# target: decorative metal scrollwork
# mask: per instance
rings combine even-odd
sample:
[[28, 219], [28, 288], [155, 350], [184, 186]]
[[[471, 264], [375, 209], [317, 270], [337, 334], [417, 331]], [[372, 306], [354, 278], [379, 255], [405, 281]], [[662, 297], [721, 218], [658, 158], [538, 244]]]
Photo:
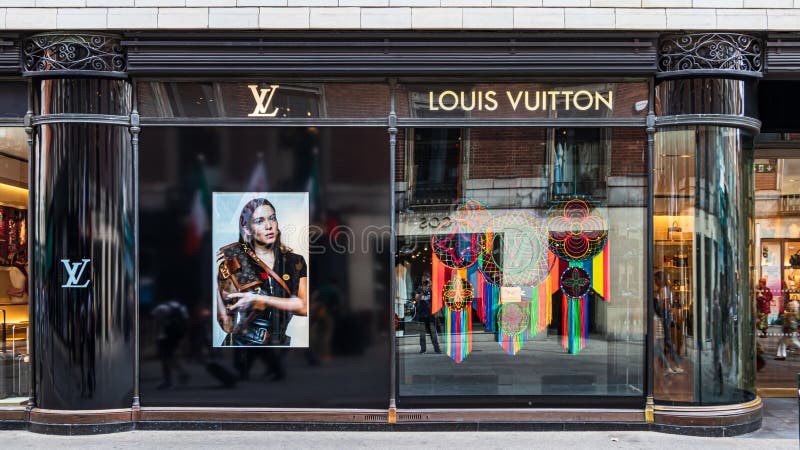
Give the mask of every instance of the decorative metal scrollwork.
[[695, 34], [672, 34], [663, 36], [660, 41], [658, 67], [660, 72], [666, 72], [690, 70], [713, 70], [759, 72], [763, 72], [763, 47], [761, 39], [749, 35], [733, 33], [697, 33]]
[[43, 72], [64, 71], [125, 73], [127, 66], [125, 53], [116, 36], [96, 33], [89, 34], [85, 33], [75, 34], [45, 33], [32, 36], [26, 39], [23, 47], [25, 72]]

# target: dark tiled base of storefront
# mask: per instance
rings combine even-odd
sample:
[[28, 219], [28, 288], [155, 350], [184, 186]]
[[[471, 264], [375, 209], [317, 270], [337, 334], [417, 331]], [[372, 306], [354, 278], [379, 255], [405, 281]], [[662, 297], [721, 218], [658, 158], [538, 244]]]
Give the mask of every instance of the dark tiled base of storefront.
[[248, 430], [261, 431], [265, 430], [284, 431], [391, 431], [404, 432], [408, 431], [425, 432], [456, 431], [651, 431], [682, 435], [718, 437], [739, 435], [756, 431], [761, 425], [761, 421], [737, 426], [723, 427], [686, 427], [641, 423], [553, 422], [520, 422], [458, 423], [454, 422], [399, 424], [303, 424], [281, 423], [225, 423], [181, 422], [137, 422], [137, 429], [144, 430]]
[[61, 425], [30, 423], [19, 421], [0, 421], [0, 429], [24, 429], [39, 433], [65, 435], [97, 434], [139, 430], [198, 430], [285, 431], [410, 431], [432, 432], [441, 431], [650, 431], [693, 436], [712, 436], [717, 437], [746, 435], [742, 438], [763, 439], [798, 439], [798, 399], [772, 398], [764, 400], [763, 420], [735, 426], [719, 427], [693, 427], [638, 423], [590, 422], [479, 422], [405, 423], [395, 424], [373, 423], [306, 423], [274, 422], [270, 423], [244, 422], [151, 421], [116, 423], [97, 425]]
[[0, 420], [0, 430], [12, 430], [25, 429], [28, 427], [28, 423], [24, 421], [6, 421]]
[[651, 428], [645, 423], [612, 423], [580, 422], [561, 423], [557, 422], [522, 422], [508, 423], [498, 422], [476, 423], [452, 422], [426, 423], [380, 424], [321, 423], [316, 424], [276, 423], [244, 423], [176, 422], [139, 422], [136, 429], [149, 430], [167, 430], [171, 429], [188, 430], [265, 430], [288, 431], [424, 431], [434, 432], [439, 431], [644, 431]]
[[689, 427], [661, 425], [657, 424], [652, 425], [651, 430], [664, 433], [694, 436], [717, 437], [726, 437], [737, 436], [758, 430], [762, 424], [762, 420], [740, 425], [719, 427]]
[[236, 431], [386, 431], [409, 432], [472, 431], [635, 431], [651, 431], [682, 435], [718, 437], [740, 435], [757, 430], [761, 426], [761, 422], [729, 427], [683, 427], [641, 423], [551, 422], [495, 423], [435, 423], [399, 424], [302, 423], [204, 422], [147, 421], [134, 424], [74, 425], [30, 424], [20, 423], [7, 429], [27, 429], [32, 432], [61, 435], [78, 435], [112, 433], [130, 431], [134, 429], [147, 431], [166, 430], [197, 431], [213, 431], [217, 430]]
[[51, 424], [31, 423], [27, 426], [28, 431], [44, 434], [61, 435], [85, 435], [115, 433], [136, 430], [136, 425], [131, 422], [125, 422], [123, 423], [91, 424], [79, 424], [63, 425]]

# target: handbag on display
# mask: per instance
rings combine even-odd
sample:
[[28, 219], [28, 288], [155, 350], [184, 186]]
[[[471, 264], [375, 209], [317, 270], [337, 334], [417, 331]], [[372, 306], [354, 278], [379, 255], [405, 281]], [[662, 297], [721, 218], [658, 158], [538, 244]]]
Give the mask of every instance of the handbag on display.
[[673, 255], [672, 259], [673, 261], [673, 265], [676, 267], [687, 267], [689, 259], [688, 254], [684, 253], [678, 253]]
[[[253, 291], [260, 288], [262, 281], [257, 273], [253, 264], [251, 264], [245, 251], [245, 245], [237, 242], [224, 246], [220, 250], [222, 260], [219, 265], [218, 285], [219, 293], [227, 309], [235, 303], [237, 299], [229, 299], [228, 294], [247, 292]], [[233, 319], [233, 328], [231, 334], [248, 334], [248, 324], [254, 319], [249, 311], [237, 310], [233, 312], [229, 310], [227, 314]], [[268, 334], [266, 330], [259, 333], [266, 339]]]
[[260, 285], [262, 281], [255, 269], [254, 264], [249, 263], [245, 244], [236, 242], [225, 246], [220, 249], [223, 259], [219, 266], [220, 282], [220, 288], [223, 284], [230, 284], [225, 289], [227, 293], [240, 292], [246, 292]]
[[[282, 278], [256, 256], [253, 250], [243, 243], [237, 242], [220, 248], [221, 258], [218, 281], [220, 293], [224, 304], [229, 307], [236, 303], [237, 299], [229, 300], [228, 294], [250, 292], [262, 294], [261, 286], [263, 282], [270, 278], [278, 283], [289, 296], [293, 294]], [[233, 329], [230, 337], [247, 345], [263, 345], [270, 341], [272, 326], [270, 318], [259, 317], [258, 311], [248, 311], [237, 309], [234, 313], [228, 312], [233, 318]], [[271, 315], [269, 309], [266, 314]]]
[[800, 267], [800, 251], [798, 251], [798, 252], [790, 256], [789, 261], [790, 265], [793, 267]]

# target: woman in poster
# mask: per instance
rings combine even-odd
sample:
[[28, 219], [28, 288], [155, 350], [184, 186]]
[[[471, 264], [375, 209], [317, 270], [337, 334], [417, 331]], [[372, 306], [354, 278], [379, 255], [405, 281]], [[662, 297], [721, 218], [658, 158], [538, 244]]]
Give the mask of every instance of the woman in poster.
[[286, 335], [286, 328], [293, 315], [307, 316], [307, 299], [308, 281], [306, 260], [281, 243], [281, 234], [274, 205], [265, 198], [254, 198], [243, 207], [239, 219], [239, 241], [220, 248], [218, 255], [219, 265], [218, 277], [217, 316], [219, 324], [227, 334], [223, 345], [238, 346], [291, 346], [290, 337]]

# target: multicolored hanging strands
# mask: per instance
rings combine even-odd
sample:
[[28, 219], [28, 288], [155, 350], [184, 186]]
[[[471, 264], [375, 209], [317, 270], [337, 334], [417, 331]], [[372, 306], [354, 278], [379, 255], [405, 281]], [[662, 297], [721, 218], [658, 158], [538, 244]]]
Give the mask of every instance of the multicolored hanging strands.
[[558, 263], [560, 273], [559, 282], [562, 295], [562, 344], [569, 353], [575, 354], [586, 346], [589, 328], [589, 302], [592, 291], [609, 301], [608, 270], [608, 233], [607, 220], [600, 213], [594, 202], [579, 196], [574, 196], [554, 203], [550, 210], [548, 222], [550, 249], [560, 260], [569, 264], [567, 268], [561, 269], [562, 264]]
[[[485, 233], [481, 237], [481, 253], [477, 266], [486, 284], [491, 285], [492, 289], [484, 288], [485, 296], [480, 308], [481, 317], [488, 331], [496, 331], [497, 343], [513, 356], [524, 346], [528, 336], [534, 336], [537, 331], [531, 332], [532, 316], [537, 318], [532, 330], [539, 330], [539, 304], [546, 308], [547, 302], [540, 302], [538, 289], [528, 302], [522, 302], [522, 287], [537, 287], [547, 279], [549, 272], [548, 236], [544, 221], [532, 211], [513, 211], [501, 214], [488, 220]], [[544, 310], [543, 319], [546, 320], [546, 310]], [[532, 295], [530, 291], [526, 290], [527, 295]]]
[[591, 260], [592, 290], [602, 297], [606, 302], [610, 302], [609, 263], [609, 245], [607, 244], [600, 253]]
[[508, 354], [513, 356], [517, 354], [525, 344], [527, 332], [530, 322], [530, 317], [527, 304], [523, 302], [508, 302], [500, 305], [497, 312], [497, 341]]
[[589, 332], [589, 301], [593, 292], [609, 302], [609, 260], [607, 222], [593, 202], [582, 197], [575, 196], [554, 202], [545, 221], [532, 213], [516, 211], [488, 218], [487, 211], [478, 204], [471, 204], [458, 212], [459, 217], [440, 226], [432, 238], [432, 314], [443, 310], [445, 318], [445, 352], [457, 363], [462, 362], [472, 350], [472, 311], [488, 331], [495, 332], [498, 344], [510, 355], [518, 354], [529, 338], [541, 333], [553, 321], [553, 299], [561, 292], [562, 343], [569, 353], [574, 354], [585, 348]]
[[559, 281], [561, 272], [559, 264], [561, 260], [554, 254], [548, 251], [548, 273], [542, 282], [533, 288], [532, 299], [530, 303], [530, 326], [529, 335], [532, 337], [545, 330], [546, 327], [552, 323], [553, 312], [552, 311], [552, 295], [560, 289]]
[[445, 327], [445, 353], [457, 363], [462, 362], [472, 350], [472, 331], [471, 308], [474, 298], [473, 287], [467, 280], [461, 277], [466, 277], [466, 271], [462, 269], [457, 272], [456, 276], [446, 284], [442, 292], [442, 298], [444, 305]]

